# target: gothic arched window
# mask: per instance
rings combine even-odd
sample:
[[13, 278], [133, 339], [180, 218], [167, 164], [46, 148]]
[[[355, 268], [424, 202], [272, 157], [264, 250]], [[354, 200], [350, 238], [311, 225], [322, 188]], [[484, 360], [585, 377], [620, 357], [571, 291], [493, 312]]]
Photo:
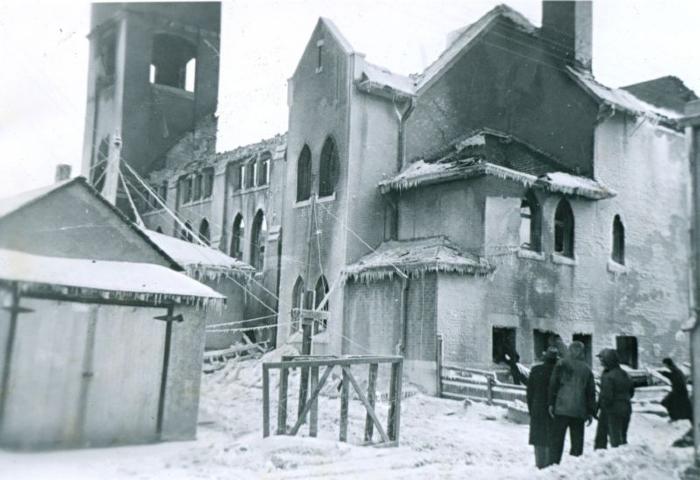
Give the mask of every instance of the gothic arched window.
[[262, 271], [264, 267], [265, 247], [267, 240], [267, 227], [264, 214], [262, 210], [259, 210], [256, 214], [252, 225], [251, 236], [250, 264], [258, 271]]
[[233, 224], [229, 255], [240, 260], [242, 259], [243, 255], [243, 242], [245, 227], [244, 221], [242, 215], [238, 214], [235, 219]]
[[332, 195], [334, 193], [338, 175], [338, 166], [339, 162], [336, 144], [332, 137], [328, 137], [323, 146], [320, 162], [319, 179], [319, 195], [320, 197]]
[[619, 264], [624, 265], [625, 261], [625, 235], [624, 226], [619, 215], [615, 215], [613, 222], [613, 233], [612, 256], [612, 260]]
[[[314, 307], [318, 310], [323, 300], [329, 292], [329, 286], [325, 276], [321, 275], [316, 284], [314, 291], [315, 303]], [[317, 333], [323, 331], [327, 328], [327, 318], [314, 323], [314, 332]], [[319, 310], [329, 312], [329, 303], [327, 300]]]
[[204, 242], [205, 244], [210, 245], [210, 228], [208, 220], [205, 218], [203, 218], [200, 223], [199, 230], [199, 236], [200, 240]]
[[520, 240], [520, 248], [531, 250], [537, 252], [541, 251], [541, 207], [535, 196], [532, 192], [527, 192], [521, 201], [520, 214], [520, 228], [519, 232]]
[[299, 156], [297, 166], [297, 202], [309, 199], [311, 195], [311, 153], [308, 146], [305, 144]]
[[554, 251], [564, 256], [573, 258], [574, 254], [574, 246], [575, 232], [574, 215], [569, 202], [565, 199], [561, 199], [555, 211], [554, 240], [555, 242]]

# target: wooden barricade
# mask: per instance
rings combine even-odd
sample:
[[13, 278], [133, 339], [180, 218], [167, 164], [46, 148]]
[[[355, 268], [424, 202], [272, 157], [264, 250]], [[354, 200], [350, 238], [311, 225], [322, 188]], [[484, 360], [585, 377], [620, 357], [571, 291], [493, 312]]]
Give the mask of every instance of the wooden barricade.
[[[270, 436], [270, 370], [280, 370], [277, 412], [277, 435], [296, 435], [309, 416], [309, 436], [316, 437], [318, 430], [318, 395], [335, 367], [340, 367], [342, 378], [340, 394], [340, 422], [339, 441], [347, 441], [348, 415], [351, 385], [366, 410], [364, 437], [365, 444], [371, 444], [385, 446], [397, 446], [399, 442], [402, 389], [402, 378], [403, 358], [399, 356], [344, 356], [340, 357], [303, 355], [283, 358], [281, 362], [263, 362], [263, 437]], [[300, 367], [303, 377], [309, 378], [309, 398], [300, 399], [300, 406], [297, 419], [292, 427], [288, 428], [287, 418], [288, 414], [288, 386], [289, 370]], [[391, 364], [391, 373], [389, 391], [389, 410], [386, 430], [382, 425], [375, 411], [378, 370], [380, 364]], [[361, 388], [351, 370], [352, 365], [368, 365], [368, 386], [366, 394]], [[375, 428], [381, 440], [372, 444]], [[319, 378], [321, 366], [325, 368]]]

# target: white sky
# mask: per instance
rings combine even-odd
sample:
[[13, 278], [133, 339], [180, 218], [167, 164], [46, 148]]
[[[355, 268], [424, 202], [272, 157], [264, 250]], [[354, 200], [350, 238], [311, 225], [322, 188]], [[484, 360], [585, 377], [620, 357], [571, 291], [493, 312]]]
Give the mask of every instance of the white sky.
[[[404, 74], [420, 71], [444, 49], [446, 33], [472, 22], [499, 2], [484, 0], [225, 0], [222, 27], [222, 63], [220, 89], [220, 148], [228, 149], [287, 130], [286, 79], [291, 75], [319, 16], [331, 17], [356, 50], [366, 53], [368, 60]], [[0, 56], [3, 60], [0, 72], [0, 197], [53, 182], [55, 164], [69, 162], [77, 173], [81, 162], [88, 58], [89, 2], [0, 0]], [[610, 86], [620, 86], [670, 74], [678, 75], [691, 88], [700, 93], [700, 30], [696, 29], [700, 11], [700, 2], [689, 0], [599, 0], [594, 3], [594, 73], [600, 81]], [[511, 0], [506, 2], [539, 26], [541, 5], [538, 0]]]

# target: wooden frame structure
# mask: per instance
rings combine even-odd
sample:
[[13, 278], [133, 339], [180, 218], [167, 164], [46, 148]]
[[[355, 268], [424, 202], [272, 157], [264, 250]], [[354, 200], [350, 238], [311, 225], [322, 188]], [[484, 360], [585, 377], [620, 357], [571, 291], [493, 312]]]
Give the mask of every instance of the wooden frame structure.
[[[270, 436], [270, 370], [275, 369], [280, 370], [277, 416], [277, 435], [296, 435], [309, 414], [309, 435], [316, 438], [318, 430], [318, 395], [335, 367], [340, 367], [342, 374], [339, 441], [347, 441], [347, 435], [350, 386], [351, 384], [366, 410], [364, 437], [365, 445], [397, 446], [399, 442], [402, 382], [403, 356], [319, 356], [304, 355], [284, 358], [279, 362], [267, 362], [263, 364], [263, 437]], [[298, 419], [290, 430], [287, 424], [287, 403], [289, 370], [301, 367], [302, 375], [310, 379], [310, 394], [308, 400], [300, 396]], [[379, 420], [375, 411], [376, 395], [376, 386], [379, 364], [391, 364], [388, 422], [386, 431]], [[368, 386], [366, 395], [351, 372], [352, 365], [368, 365]], [[381, 438], [380, 442], [371, 442], [375, 428]], [[326, 367], [322, 374], [319, 379], [320, 367]]]

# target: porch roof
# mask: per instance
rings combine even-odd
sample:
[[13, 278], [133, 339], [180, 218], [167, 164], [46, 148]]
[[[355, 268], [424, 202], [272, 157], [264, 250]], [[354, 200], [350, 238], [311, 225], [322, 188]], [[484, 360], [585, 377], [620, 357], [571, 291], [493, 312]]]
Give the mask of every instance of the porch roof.
[[439, 272], [478, 275], [484, 275], [493, 271], [493, 267], [483, 258], [463, 252], [445, 236], [437, 236], [421, 239], [398, 241], [390, 241], [382, 243], [377, 250], [361, 258], [356, 263], [346, 266], [342, 274], [344, 280], [350, 279], [355, 281], [368, 282], [386, 279], [397, 275], [419, 276], [429, 272]]

